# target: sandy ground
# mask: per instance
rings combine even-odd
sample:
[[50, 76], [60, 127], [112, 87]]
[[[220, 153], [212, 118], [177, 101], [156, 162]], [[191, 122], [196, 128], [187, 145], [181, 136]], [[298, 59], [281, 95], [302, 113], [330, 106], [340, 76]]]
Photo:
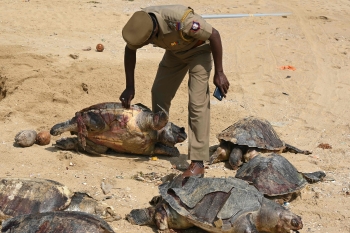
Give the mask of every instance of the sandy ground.
[[[0, 157], [0, 177], [37, 177], [55, 180], [64, 184], [74, 191], [86, 191], [99, 200], [105, 197], [100, 187], [102, 181], [107, 178], [114, 187], [108, 195], [113, 198], [104, 201], [124, 217], [131, 209], [149, 206], [148, 202], [158, 191], [156, 182], [142, 182], [132, 178], [135, 174], [155, 172], [160, 175], [181, 172], [172, 168], [174, 164], [181, 168], [187, 167], [187, 141], [177, 145], [182, 155], [178, 158], [159, 157], [155, 162], [148, 157], [114, 153], [97, 156], [58, 150], [51, 145], [59, 138], [70, 134], [53, 137], [50, 145], [24, 148], [14, 146], [14, 136], [23, 129], [48, 130], [55, 124], [71, 118], [76, 111], [96, 103], [111, 101], [117, 101], [125, 86], [123, 58], [125, 44], [121, 35], [121, 29], [133, 12], [143, 7], [161, 4], [181, 4], [188, 5], [188, 1], [140, 0], [131, 1], [115, 0], [81, 1], [57, 0], [53, 1], [35, 0], [2, 0], [0, 6]], [[350, 78], [350, 2], [345, 0], [326, 1], [322, 0], [305, 1], [295, 0], [250, 0], [246, 1], [228, 0], [217, 1], [197, 0], [189, 4], [199, 14], [292, 12], [288, 17], [254, 17], [234, 19], [214, 19], [208, 20], [221, 34], [224, 50], [224, 68], [231, 85], [227, 98], [220, 102], [211, 97], [211, 127], [210, 140], [211, 146], [217, 144], [216, 134], [239, 119], [248, 116], [258, 116], [269, 120], [283, 140], [302, 149], [313, 150], [313, 155], [284, 154], [301, 172], [324, 170], [329, 180], [304, 187], [301, 197], [290, 203], [291, 210], [302, 217], [305, 227], [299, 232], [350, 232], [350, 167], [350, 127], [349, 122]], [[138, 61], [136, 71], [136, 95], [133, 102], [151, 106], [150, 90], [157, 67], [163, 53], [162, 49], [147, 46], [138, 51]], [[170, 112], [170, 121], [187, 128], [187, 88], [185, 80], [174, 98]], [[132, 226], [125, 219], [109, 223], [116, 232], [156, 232], [156, 228]], [[206, 177], [234, 176], [235, 172], [225, 167], [224, 162], [206, 167]], [[100, 42], [106, 47], [102, 53], [96, 52], [94, 48]], [[319, 143], [328, 143], [333, 149], [318, 148]], [[297, 70], [279, 69], [283, 66], [293, 66]], [[211, 80], [211, 92], [215, 89]], [[90, 46], [92, 50], [82, 51]]]

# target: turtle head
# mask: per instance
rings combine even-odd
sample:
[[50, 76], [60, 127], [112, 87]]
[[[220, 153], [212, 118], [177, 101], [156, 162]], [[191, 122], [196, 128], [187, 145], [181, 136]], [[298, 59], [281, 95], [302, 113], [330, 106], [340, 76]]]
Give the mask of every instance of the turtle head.
[[293, 231], [299, 232], [297, 231], [303, 228], [303, 224], [300, 216], [294, 214], [289, 211], [286, 210], [285, 212], [281, 212], [280, 215], [280, 220], [277, 226], [276, 227], [278, 230], [275, 232], [288, 233], [292, 230]]
[[182, 127], [180, 127], [170, 122], [169, 122], [160, 130], [158, 130], [158, 140], [165, 145], [172, 147], [177, 143], [183, 142], [187, 138], [187, 134], [185, 133], [185, 129]]
[[259, 232], [283, 233], [289, 233], [292, 231], [298, 232], [297, 231], [303, 228], [303, 225], [301, 217], [295, 214], [288, 209], [285, 208], [273, 201], [268, 199], [263, 199], [262, 205], [260, 211], [256, 216], [255, 223]]

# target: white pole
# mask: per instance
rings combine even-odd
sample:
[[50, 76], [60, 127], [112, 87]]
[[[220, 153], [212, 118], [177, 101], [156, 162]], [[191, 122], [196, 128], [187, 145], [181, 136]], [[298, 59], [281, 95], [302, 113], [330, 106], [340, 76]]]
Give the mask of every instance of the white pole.
[[214, 14], [200, 15], [205, 19], [213, 19], [230, 18], [235, 18], [250, 17], [254, 17], [271, 16], [284, 16], [292, 14], [290, 13], [258, 13], [256, 14]]

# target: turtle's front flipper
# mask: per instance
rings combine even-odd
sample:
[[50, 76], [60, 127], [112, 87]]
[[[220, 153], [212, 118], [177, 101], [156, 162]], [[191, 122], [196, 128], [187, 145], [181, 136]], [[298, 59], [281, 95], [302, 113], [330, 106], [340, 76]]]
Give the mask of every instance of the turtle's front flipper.
[[285, 150], [284, 148], [283, 152], [291, 152], [296, 154], [298, 153], [307, 155], [312, 154], [312, 151], [304, 150], [299, 149], [286, 143], [285, 146]]
[[63, 138], [56, 140], [56, 144], [53, 144], [54, 147], [64, 150], [73, 150], [80, 151], [78, 150], [83, 148], [80, 147], [79, 149], [79, 146], [78, 138], [68, 137], [70, 138]]
[[97, 155], [105, 153], [108, 149], [108, 147], [100, 145], [97, 144], [87, 139], [86, 140], [86, 144], [85, 148], [83, 148], [79, 141], [77, 137], [65, 137], [67, 138], [62, 138], [57, 140], [56, 142], [57, 143], [52, 145], [55, 146], [55, 147], [63, 150], [76, 150], [77, 152], [82, 151], [88, 152], [88, 153]]
[[51, 135], [56, 136], [61, 134], [67, 131], [70, 131], [77, 132], [78, 130], [77, 122], [75, 117], [72, 118], [72, 119], [65, 122], [59, 123], [55, 125], [51, 128], [50, 133]]
[[247, 214], [239, 217], [240, 218], [236, 220], [232, 231], [229, 232], [249, 233], [260, 233], [257, 229], [252, 220], [252, 214]]
[[176, 147], [170, 147], [160, 143], [156, 143], [153, 153], [153, 154], [164, 155], [173, 156], [171, 157], [176, 157], [180, 156], [180, 153]]
[[155, 225], [155, 208], [153, 207], [148, 207], [150, 208], [138, 209], [133, 209], [127, 216], [126, 214], [126, 218], [131, 224], [136, 225]]
[[302, 174], [304, 177], [308, 182], [309, 183], [314, 183], [324, 180], [322, 179], [326, 176], [325, 172], [321, 171], [316, 171], [318, 172], [306, 173], [302, 173]]
[[[230, 158], [229, 157], [231, 150], [231, 148], [230, 143], [229, 143], [225, 141], [221, 141], [219, 146], [217, 146], [215, 152], [210, 156], [209, 163], [211, 164], [220, 162], [225, 161], [226, 161]], [[213, 145], [210, 149], [215, 148]]]
[[240, 147], [236, 147], [234, 148], [233, 148], [231, 153], [230, 154], [229, 159], [229, 163], [231, 166], [233, 170], [237, 170], [243, 163], [243, 152], [241, 148]]

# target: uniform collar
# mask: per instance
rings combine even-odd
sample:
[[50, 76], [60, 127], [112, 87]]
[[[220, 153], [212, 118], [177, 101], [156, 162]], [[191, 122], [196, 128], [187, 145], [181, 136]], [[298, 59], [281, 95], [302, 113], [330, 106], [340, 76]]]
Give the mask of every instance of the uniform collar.
[[165, 21], [158, 13], [155, 13], [151, 12], [156, 16], [158, 23], [159, 27], [162, 33], [163, 34], [167, 34], [173, 31], [171, 29]]

